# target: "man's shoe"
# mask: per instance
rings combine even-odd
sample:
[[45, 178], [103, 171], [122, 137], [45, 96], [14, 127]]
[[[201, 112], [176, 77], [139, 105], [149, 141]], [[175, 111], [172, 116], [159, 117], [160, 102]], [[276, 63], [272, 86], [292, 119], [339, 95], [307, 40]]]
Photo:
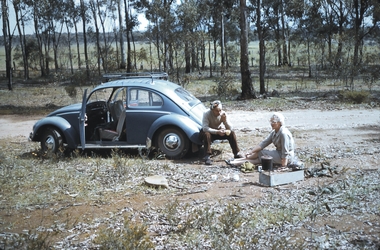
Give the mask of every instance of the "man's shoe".
[[211, 155], [207, 154], [206, 154], [203, 159], [203, 160], [207, 161], [205, 160], [211, 159]]
[[206, 160], [205, 163], [207, 165], [212, 165], [212, 160], [210, 158]]
[[235, 155], [234, 156], [235, 160], [237, 158], [244, 158], [243, 154], [242, 156], [240, 152]]

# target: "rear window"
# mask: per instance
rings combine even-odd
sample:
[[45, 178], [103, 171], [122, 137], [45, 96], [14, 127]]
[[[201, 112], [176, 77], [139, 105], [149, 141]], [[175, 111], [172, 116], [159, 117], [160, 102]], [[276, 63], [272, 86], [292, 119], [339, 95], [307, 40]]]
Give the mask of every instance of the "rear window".
[[185, 88], [180, 87], [175, 90], [175, 93], [180, 97], [187, 102], [190, 102], [194, 100], [197, 100], [195, 96], [194, 96], [189, 92], [184, 89]]

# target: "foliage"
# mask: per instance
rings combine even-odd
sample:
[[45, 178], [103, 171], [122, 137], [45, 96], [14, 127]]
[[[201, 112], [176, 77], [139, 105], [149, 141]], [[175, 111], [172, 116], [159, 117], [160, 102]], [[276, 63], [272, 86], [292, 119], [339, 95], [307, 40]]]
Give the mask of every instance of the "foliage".
[[357, 91], [353, 90], [355, 91], [340, 91], [340, 95], [343, 101], [350, 102], [357, 104], [363, 103], [367, 101], [368, 101], [370, 94], [368, 91], [360, 90], [362, 91]]
[[235, 87], [236, 77], [236, 75], [232, 73], [225, 73], [225, 74], [217, 78], [216, 77], [215, 83], [216, 81], [216, 86], [213, 86], [213, 90], [219, 97], [223, 97], [227, 98], [237, 94], [237, 91]]
[[139, 250], [154, 249], [154, 245], [150, 239], [147, 230], [147, 226], [141, 225], [137, 223], [131, 222], [129, 218], [125, 218], [123, 227], [119, 229], [112, 228], [108, 228], [101, 230], [98, 236], [95, 240], [95, 244], [99, 245], [99, 250], [106, 250], [110, 249], [119, 250]]
[[75, 86], [71, 85], [67, 86], [66, 85], [65, 89], [69, 97], [75, 98], [77, 95], [77, 90]]

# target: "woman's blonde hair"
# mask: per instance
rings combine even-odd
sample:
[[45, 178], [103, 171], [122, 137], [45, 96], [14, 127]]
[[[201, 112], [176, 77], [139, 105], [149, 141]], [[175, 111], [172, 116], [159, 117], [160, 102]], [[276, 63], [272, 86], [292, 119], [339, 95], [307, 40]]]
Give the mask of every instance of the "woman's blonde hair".
[[274, 112], [271, 117], [270, 120], [271, 121], [280, 122], [282, 126], [285, 126], [285, 118], [282, 114], [278, 112]]

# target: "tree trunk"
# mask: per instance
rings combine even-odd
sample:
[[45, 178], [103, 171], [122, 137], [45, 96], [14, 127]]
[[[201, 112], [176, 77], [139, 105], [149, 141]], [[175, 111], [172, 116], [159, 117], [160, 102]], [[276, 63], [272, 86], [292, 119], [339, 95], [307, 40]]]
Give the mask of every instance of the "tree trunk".
[[127, 67], [126, 71], [129, 73], [132, 72], [132, 66], [131, 51], [131, 47], [130, 34], [129, 32], [130, 30], [129, 25], [130, 27], [129, 20], [129, 11], [128, 7], [129, 7], [126, 1], [127, 0], [124, 0], [125, 17], [126, 29], [127, 47]]
[[11, 37], [9, 24], [8, 7], [7, 2], [6, 0], [2, 0], [1, 2], [2, 12], [3, 30], [4, 46], [5, 51], [6, 71], [6, 76], [8, 79], [8, 89], [11, 90], [13, 89], [12, 84], [12, 79], [11, 58], [11, 48], [12, 50], [11, 41]]
[[257, 18], [256, 23], [257, 31], [259, 39], [259, 74], [260, 90], [260, 94], [264, 94], [265, 92], [265, 77], [264, 79], [266, 69], [265, 60], [265, 53], [266, 55], [265, 48], [264, 31], [261, 25], [261, 0], [257, 0], [257, 10], [256, 8], [257, 14], [256, 12]]
[[[29, 79], [29, 66], [25, 49], [26, 40], [25, 38], [24, 21], [22, 18], [20, 21], [19, 15], [19, 11], [22, 17], [22, 13], [16, 1], [13, 2], [14, 5], [16, 21], [16, 24], [18, 31], [20, 39], [20, 45], [22, 53], [23, 63], [24, 78], [25, 80]], [[21, 29], [21, 25], [23, 28], [24, 29]]]
[[119, 67], [121, 69], [125, 69], [126, 67], [125, 49], [124, 44], [124, 40], [123, 31], [124, 33], [123, 26], [122, 16], [121, 13], [122, 9], [121, 4], [121, 0], [118, 0], [118, 7], [119, 25], [119, 31], [120, 47], [121, 61]]
[[74, 22], [75, 34], [76, 41], [77, 51], [77, 55], [78, 59], [77, 61], [78, 65], [78, 69], [81, 69], [81, 62], [80, 49], [80, 45], [78, 33], [77, 22]]
[[86, 15], [86, 11], [85, 9], [84, 0], [80, 0], [81, 9], [81, 13], [83, 29], [84, 50], [85, 56], [86, 71], [86, 75], [88, 80], [90, 79], [90, 73], [89, 67], [88, 50], [87, 37], [86, 26], [86, 20], [87, 22]]
[[251, 74], [249, 68], [248, 42], [248, 29], [246, 7], [246, 0], [240, 0], [240, 27], [241, 31], [240, 38], [241, 43], [240, 46], [241, 51], [240, 58], [240, 63], [242, 82], [242, 92], [240, 98], [245, 99], [256, 98], [252, 84]]
[[73, 66], [72, 54], [71, 47], [71, 36], [69, 27], [68, 22], [69, 24], [68, 20], [65, 21], [66, 25], [67, 34], [68, 42], [68, 47], [69, 55], [69, 59], [71, 74], [73, 74], [74, 73]]
[[213, 65], [211, 53], [211, 39], [209, 39], [208, 43], [209, 49], [208, 47], [208, 52], [209, 64], [210, 78], [213, 77]]
[[102, 54], [100, 42], [100, 34], [98, 22], [98, 18], [97, 7], [94, 1], [95, 0], [91, 0], [93, 1], [90, 1], [90, 9], [92, 13], [95, 29], [96, 46], [97, 50], [97, 64], [98, 74], [100, 77], [101, 73], [101, 66], [103, 63], [102, 58]]
[[185, 73], [190, 73], [191, 71], [191, 55], [189, 46], [189, 42], [187, 41], [185, 41], [185, 52], [184, 50], [185, 54]]
[[224, 16], [222, 12], [221, 21], [221, 75], [224, 75], [225, 60], [224, 49], [224, 44], [225, 46], [224, 41]]

